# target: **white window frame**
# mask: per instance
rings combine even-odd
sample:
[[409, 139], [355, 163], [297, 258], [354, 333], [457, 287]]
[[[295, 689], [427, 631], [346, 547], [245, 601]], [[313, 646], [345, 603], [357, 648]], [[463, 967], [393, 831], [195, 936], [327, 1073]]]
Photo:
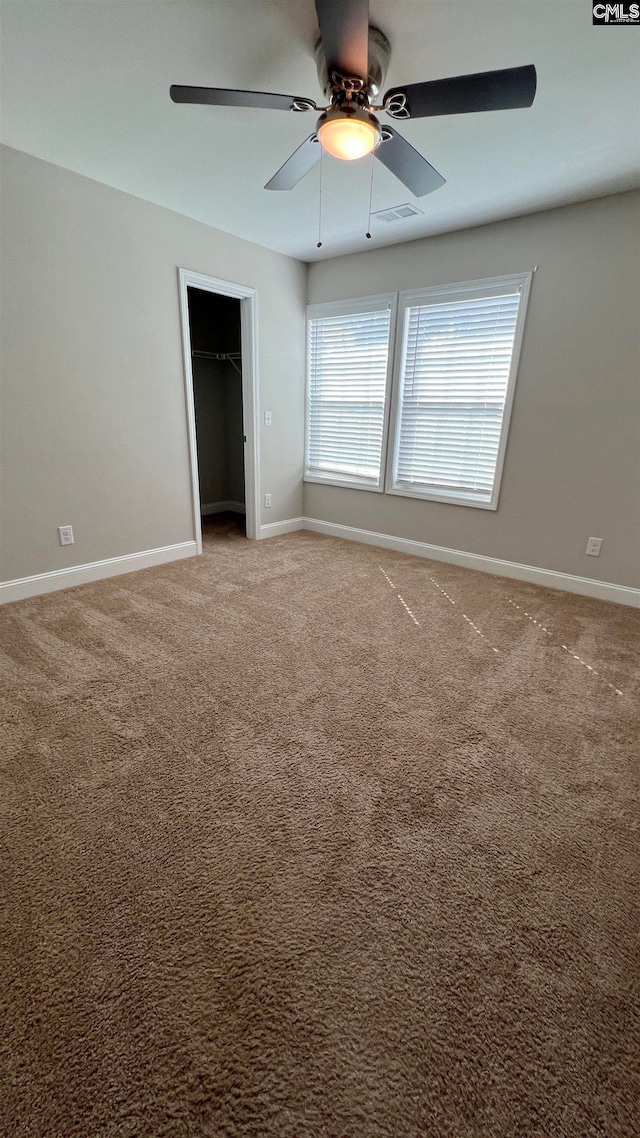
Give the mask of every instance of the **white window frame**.
[[[386, 461], [389, 437], [389, 412], [395, 353], [395, 334], [397, 315], [398, 293], [387, 293], [378, 295], [332, 302], [311, 304], [307, 306], [305, 401], [304, 482], [362, 490], [378, 493], [384, 493]], [[355, 479], [343, 479], [330, 474], [326, 476], [308, 473], [307, 467], [310, 401], [309, 397], [310, 379], [309, 359], [310, 355], [309, 329], [311, 320], [324, 317], [332, 317], [378, 311], [388, 307], [390, 311], [389, 328], [389, 341], [383, 415], [383, 429], [380, 459], [380, 470], [377, 483]]]
[[[392, 495], [497, 511], [510, 422], [532, 276], [530, 271], [506, 276], [400, 292], [396, 324], [397, 330], [395, 346], [389, 438], [386, 469], [385, 493]], [[483, 502], [461, 493], [396, 485], [401, 403], [401, 378], [405, 354], [408, 329], [407, 309], [428, 301], [438, 303], [506, 293], [518, 287], [521, 294], [516, 323], [510, 369], [508, 377], [492, 493], [489, 502]]]

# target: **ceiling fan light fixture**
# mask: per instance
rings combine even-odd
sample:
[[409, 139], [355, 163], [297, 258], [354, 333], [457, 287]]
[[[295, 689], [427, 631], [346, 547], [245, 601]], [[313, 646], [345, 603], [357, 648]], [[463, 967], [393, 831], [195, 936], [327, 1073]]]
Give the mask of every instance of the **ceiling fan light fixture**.
[[332, 107], [321, 115], [317, 124], [317, 136], [324, 150], [335, 158], [349, 161], [357, 159], [373, 151], [381, 140], [381, 130], [378, 121], [372, 113], [360, 106], [351, 104], [346, 107]]

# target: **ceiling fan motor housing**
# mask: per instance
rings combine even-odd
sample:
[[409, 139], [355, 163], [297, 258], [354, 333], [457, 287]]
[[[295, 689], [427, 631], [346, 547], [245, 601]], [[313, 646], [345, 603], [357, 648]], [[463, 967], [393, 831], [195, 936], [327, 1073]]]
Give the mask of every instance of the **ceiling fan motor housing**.
[[319, 84], [326, 98], [330, 101], [343, 87], [343, 81], [354, 79], [360, 80], [359, 87], [364, 101], [370, 101], [377, 98], [385, 81], [391, 53], [391, 48], [388, 40], [384, 33], [370, 24], [368, 31], [368, 74], [365, 80], [364, 76], [344, 77], [329, 73], [321, 38], [315, 45], [315, 55]]

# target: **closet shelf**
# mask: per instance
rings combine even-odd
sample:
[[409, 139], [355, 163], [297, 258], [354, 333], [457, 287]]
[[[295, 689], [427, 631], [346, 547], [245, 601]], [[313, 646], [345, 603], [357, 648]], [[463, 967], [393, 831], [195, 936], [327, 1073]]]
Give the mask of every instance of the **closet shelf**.
[[192, 357], [221, 361], [230, 361], [240, 375], [241, 370], [236, 361], [241, 360], [241, 352], [223, 353], [217, 353], [204, 351], [192, 350]]

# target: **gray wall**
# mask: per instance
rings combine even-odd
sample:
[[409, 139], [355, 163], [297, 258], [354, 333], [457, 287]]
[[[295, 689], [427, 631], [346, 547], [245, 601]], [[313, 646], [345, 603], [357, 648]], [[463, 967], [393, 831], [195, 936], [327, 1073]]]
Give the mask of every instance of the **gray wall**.
[[[539, 267], [533, 279], [498, 511], [491, 511], [395, 497], [363, 491], [304, 484], [304, 511], [306, 516], [628, 586], [640, 586], [640, 193], [631, 192], [497, 224], [316, 263], [309, 267], [308, 300], [318, 302], [502, 275]], [[601, 558], [586, 557], [584, 552], [589, 535], [604, 538]]]
[[[262, 513], [262, 523], [305, 515], [631, 586], [640, 584], [640, 349], [638, 345], [638, 223], [640, 194], [628, 193], [507, 222], [314, 264], [309, 268], [309, 300], [318, 301], [503, 274], [539, 266], [533, 284], [498, 512], [486, 511], [308, 484], [302, 489], [305, 266], [167, 210], [3, 146], [1, 171], [2, 309], [1, 369], [0, 578], [6, 580], [193, 539], [176, 267], [180, 266], [258, 289], [260, 411], [273, 410], [273, 428], [260, 427], [262, 491], [273, 493], [273, 508]], [[77, 544], [60, 548], [56, 526], [72, 523]], [[605, 538], [600, 559], [584, 557], [589, 535]]]
[[[262, 492], [272, 492], [274, 506], [263, 515], [263, 523], [301, 515], [304, 382], [304, 302], [306, 267], [300, 263], [15, 150], [1, 148], [2, 336], [1, 347], [2, 415], [0, 503], [0, 579], [7, 580], [190, 540], [193, 534], [178, 293], [178, 266], [258, 289], [260, 409], [273, 411], [273, 427], [260, 429]], [[73, 524], [76, 544], [63, 548], [58, 545], [57, 525]]]

